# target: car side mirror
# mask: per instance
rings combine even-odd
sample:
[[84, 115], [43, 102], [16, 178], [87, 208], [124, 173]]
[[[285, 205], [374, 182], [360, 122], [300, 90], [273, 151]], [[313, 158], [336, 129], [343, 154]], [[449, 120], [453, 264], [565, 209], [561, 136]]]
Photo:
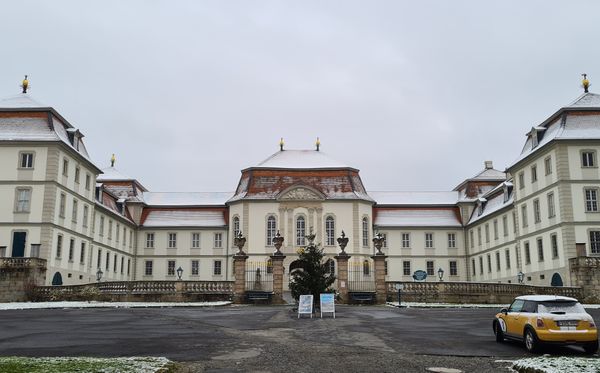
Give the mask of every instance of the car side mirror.
[[500, 310], [500, 312], [506, 315], [508, 314], [508, 309], [504, 308]]

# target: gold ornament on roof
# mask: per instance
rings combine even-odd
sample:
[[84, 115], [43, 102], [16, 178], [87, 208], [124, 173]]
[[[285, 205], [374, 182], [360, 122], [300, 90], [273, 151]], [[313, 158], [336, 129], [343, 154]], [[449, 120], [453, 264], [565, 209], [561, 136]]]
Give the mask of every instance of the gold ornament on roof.
[[116, 160], [114, 152], [111, 157], [111, 167], [115, 167], [114, 166]]
[[320, 143], [321, 145], [319, 137], [317, 137], [316, 141], [315, 145], [316, 143], [316, 150], [319, 151], [320, 149]]
[[584, 76], [583, 77], [582, 82], [582, 87], [584, 88], [584, 92], [587, 93], [590, 91], [588, 89], [590, 85], [590, 81], [587, 79], [587, 75], [588, 74], [584, 73], [580, 75]]
[[283, 136], [281, 139], [280, 137], [279, 147], [280, 145], [280, 150], [283, 151], [284, 149], [284, 141]]
[[21, 87], [23, 88], [22, 93], [27, 93], [28, 86], [29, 84], [28, 79], [28, 75], [25, 75], [24, 79], [23, 79]]

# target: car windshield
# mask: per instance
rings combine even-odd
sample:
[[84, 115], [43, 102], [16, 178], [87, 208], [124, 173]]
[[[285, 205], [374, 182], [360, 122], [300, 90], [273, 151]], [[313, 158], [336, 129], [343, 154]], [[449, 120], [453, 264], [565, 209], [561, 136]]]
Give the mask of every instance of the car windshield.
[[544, 302], [538, 302], [538, 313], [553, 313], [557, 314], [572, 313], [584, 313], [586, 312], [581, 304], [577, 302], [573, 301], [548, 301]]

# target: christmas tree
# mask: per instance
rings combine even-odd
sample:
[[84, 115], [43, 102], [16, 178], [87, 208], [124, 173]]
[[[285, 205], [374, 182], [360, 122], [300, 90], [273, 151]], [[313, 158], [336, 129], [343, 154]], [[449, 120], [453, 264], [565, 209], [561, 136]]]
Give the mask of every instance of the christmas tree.
[[312, 294], [314, 303], [318, 304], [319, 297], [321, 293], [333, 292], [331, 285], [334, 283], [336, 276], [330, 272], [330, 268], [327, 262], [323, 262], [323, 250], [318, 248], [318, 245], [314, 244], [315, 235], [313, 234], [311, 229], [310, 233], [306, 238], [309, 242], [307, 246], [299, 250], [298, 268], [291, 273], [292, 280], [290, 284], [290, 289], [294, 298], [298, 300], [301, 295], [307, 295]]

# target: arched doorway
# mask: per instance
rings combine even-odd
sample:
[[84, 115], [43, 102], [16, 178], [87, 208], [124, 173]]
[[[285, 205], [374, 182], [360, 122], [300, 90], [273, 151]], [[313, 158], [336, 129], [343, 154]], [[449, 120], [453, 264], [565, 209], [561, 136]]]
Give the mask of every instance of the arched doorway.
[[59, 286], [63, 285], [62, 276], [60, 273], [61, 272], [56, 272], [53, 277], [52, 281], [52, 285], [55, 286]]
[[561, 277], [559, 273], [554, 273], [551, 280], [551, 286], [556, 287], [561, 287], [563, 286], [563, 282]]

